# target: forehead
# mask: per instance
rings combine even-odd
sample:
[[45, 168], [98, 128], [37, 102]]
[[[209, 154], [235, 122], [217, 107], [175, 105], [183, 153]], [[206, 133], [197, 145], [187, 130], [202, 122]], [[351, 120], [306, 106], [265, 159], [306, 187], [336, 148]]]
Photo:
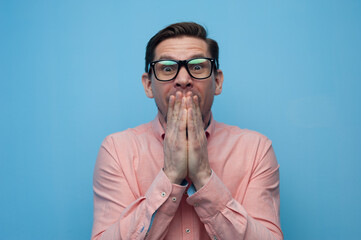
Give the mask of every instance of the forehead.
[[178, 37], [176, 38], [170, 38], [165, 40], [158, 44], [155, 50], [155, 55], [154, 60], [169, 58], [177, 60], [184, 60], [189, 59], [193, 57], [210, 57], [207, 43], [203, 40], [198, 38], [192, 37]]

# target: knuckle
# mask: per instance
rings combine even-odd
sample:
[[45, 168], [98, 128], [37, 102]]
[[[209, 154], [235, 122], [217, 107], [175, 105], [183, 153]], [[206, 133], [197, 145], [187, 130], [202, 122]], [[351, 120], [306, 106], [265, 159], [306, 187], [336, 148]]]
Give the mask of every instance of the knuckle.
[[175, 151], [179, 152], [180, 150], [181, 152], [182, 148], [178, 143], [177, 146], [176, 144], [174, 148], [175, 150]]
[[187, 126], [182, 124], [181, 123], [178, 127], [179, 131], [181, 132], [185, 131]]
[[200, 150], [201, 149], [201, 145], [196, 143], [196, 144], [193, 145], [194, 150]]

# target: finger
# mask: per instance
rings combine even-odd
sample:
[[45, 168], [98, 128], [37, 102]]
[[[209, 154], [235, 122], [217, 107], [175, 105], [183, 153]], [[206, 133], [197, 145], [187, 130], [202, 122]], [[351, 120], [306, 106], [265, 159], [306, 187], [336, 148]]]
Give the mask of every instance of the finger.
[[196, 109], [196, 107], [194, 102], [193, 100], [193, 96], [188, 96], [187, 99], [187, 107], [188, 109], [192, 109], [193, 110], [189, 113], [187, 114], [191, 114], [191, 118], [189, 119], [191, 119], [193, 124], [195, 123], [193, 122], [197, 120], [196, 116], [197, 118], [196, 112], [197, 114]]
[[180, 114], [179, 116], [180, 110], [180, 109], [182, 101], [182, 96], [181, 92], [177, 91], [179, 92], [176, 92], [176, 96], [174, 108], [172, 116], [172, 120], [175, 121], [179, 120], [180, 118]]
[[202, 115], [199, 102], [199, 97], [196, 95], [192, 97], [192, 102], [193, 106], [192, 111], [193, 109], [192, 116], [194, 125], [194, 129], [197, 139], [201, 137], [204, 133], [204, 124]]
[[180, 131], [186, 131], [187, 123], [186, 124], [187, 118], [187, 113], [186, 102], [186, 98], [184, 97], [183, 96], [182, 101], [180, 107], [179, 117], [177, 122], [176, 123], [177, 126]]
[[191, 107], [188, 94], [187, 95], [185, 99], [186, 99], [186, 105], [187, 111], [190, 107], [191, 109]]
[[180, 107], [180, 111], [184, 110], [185, 109], [186, 111], [187, 107], [186, 105], [188, 104], [186, 102], [187, 98], [186, 97], [182, 97], [181, 106]]
[[190, 143], [194, 141], [196, 137], [195, 130], [194, 120], [193, 115], [194, 109], [192, 108], [188, 108], [187, 113], [187, 126], [188, 140]]
[[188, 92], [186, 96], [187, 102], [187, 108], [192, 108], [192, 101], [191, 103], [192, 93], [190, 92]]
[[185, 106], [185, 97], [182, 101], [182, 109], [180, 114], [180, 118], [178, 122], [178, 126], [181, 139], [182, 140], [186, 140], [187, 121], [188, 111]]
[[[179, 108], [178, 107], [178, 112], [177, 116], [174, 112], [174, 119], [172, 119], [173, 125], [172, 129], [177, 132], [184, 131], [186, 132], [186, 124], [187, 118], [186, 120], [186, 115], [184, 116], [184, 110], [187, 111], [186, 106], [186, 99], [184, 96], [182, 99], [181, 97], [181, 102]], [[184, 133], [179, 133], [182, 134]], [[185, 124], [184, 122], [185, 120]]]
[[173, 95], [172, 94], [169, 98], [168, 108], [167, 117], [167, 124], [171, 124], [171, 120], [173, 113], [175, 101], [175, 96]]
[[194, 127], [197, 127], [199, 124], [197, 116], [197, 109], [195, 105], [194, 98], [195, 97], [197, 96], [191, 96], [189, 97], [188, 98], [188, 105], [191, 110], [192, 108], [192, 111], [188, 114], [192, 114], [191, 115], [190, 117], [191, 121], [190, 123], [194, 125]]
[[200, 106], [199, 101], [199, 99], [197, 95], [193, 96], [193, 104], [194, 108], [195, 120], [201, 122], [199, 123], [203, 122]]
[[[189, 110], [193, 108], [192, 100], [190, 99], [192, 99], [188, 91], [186, 99], [186, 104], [187, 110]], [[188, 121], [187, 123], [188, 125], [192, 123], [188, 120], [192, 119], [194, 119], [189, 117], [191, 116], [187, 116]], [[193, 111], [188, 111], [187, 114], [191, 114], [192, 112]]]

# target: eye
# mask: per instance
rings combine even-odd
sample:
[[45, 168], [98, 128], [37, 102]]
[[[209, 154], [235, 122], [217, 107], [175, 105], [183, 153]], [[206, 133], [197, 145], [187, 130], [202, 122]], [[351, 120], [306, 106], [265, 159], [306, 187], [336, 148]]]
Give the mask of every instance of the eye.
[[196, 58], [198, 59], [193, 59], [188, 62], [188, 66], [189, 70], [195, 72], [199, 72], [204, 71], [205, 67], [206, 69], [209, 61], [207, 59], [203, 58]]
[[162, 71], [166, 72], [170, 72], [174, 70], [172, 67], [168, 66], [164, 66], [162, 70]]
[[191, 69], [198, 71], [202, 69], [203, 67], [200, 65], [195, 65], [191, 67], [193, 68]]
[[156, 66], [157, 71], [162, 72], [164, 74], [173, 73], [173, 72], [177, 71], [177, 63], [173, 61], [169, 60], [165, 60], [157, 63]]

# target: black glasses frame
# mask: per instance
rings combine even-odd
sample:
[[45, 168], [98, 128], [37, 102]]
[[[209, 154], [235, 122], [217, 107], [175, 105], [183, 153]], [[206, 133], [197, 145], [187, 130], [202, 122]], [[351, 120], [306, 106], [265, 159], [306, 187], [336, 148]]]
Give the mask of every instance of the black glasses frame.
[[[208, 78], [212, 75], [214, 66], [215, 66], [215, 60], [214, 58], [198, 57], [199, 58], [194, 58], [186, 60], [179, 60], [167, 59], [163, 59], [155, 61], [150, 62], [151, 69], [153, 70], [155, 77], [158, 81], [166, 82], [174, 80], [177, 76], [182, 66], [186, 66], [185, 67], [188, 73], [192, 78], [197, 79], [204, 79]], [[157, 76], [154, 67], [156, 63], [160, 62], [163, 61], [173, 61], [177, 63], [178, 64], [178, 68], [176, 73], [174, 77], [168, 80], [160, 80]], [[195, 77], [192, 75], [188, 68], [188, 63], [195, 59], [206, 59], [211, 61], [211, 69], [210, 74], [206, 77], [201, 78]]]

